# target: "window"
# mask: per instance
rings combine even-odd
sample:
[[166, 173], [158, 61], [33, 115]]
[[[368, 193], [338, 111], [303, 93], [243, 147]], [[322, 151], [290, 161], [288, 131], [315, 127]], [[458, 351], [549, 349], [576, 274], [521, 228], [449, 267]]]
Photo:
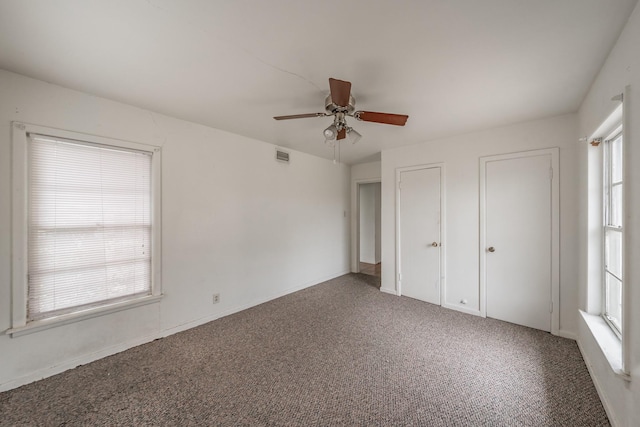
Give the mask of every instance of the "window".
[[586, 251], [586, 291], [585, 310], [580, 310], [581, 316], [615, 375], [626, 381], [631, 379], [630, 373], [631, 361], [629, 349], [629, 339], [635, 326], [629, 322], [630, 305], [629, 294], [629, 283], [625, 276], [626, 266], [632, 261], [625, 256], [625, 249], [628, 239], [625, 230], [625, 212], [627, 212], [628, 182], [623, 182], [629, 166], [625, 155], [630, 142], [628, 133], [629, 111], [624, 102], [630, 94], [630, 86], [626, 86], [623, 94], [612, 97], [614, 104], [611, 112], [591, 135], [583, 139], [590, 142], [587, 151], [587, 175], [584, 189], [587, 193], [588, 210], [586, 217], [586, 231], [588, 236]]
[[160, 148], [29, 125], [14, 124], [14, 216], [21, 219], [14, 222], [14, 255], [14, 312], [12, 333], [40, 324], [79, 319], [155, 301], [159, 295], [159, 172]]
[[622, 125], [604, 140], [604, 163], [603, 170], [604, 192], [603, 196], [604, 240], [604, 273], [603, 316], [619, 336], [622, 332], [622, 299], [623, 265], [623, 176], [622, 168], [623, 164], [623, 148]]

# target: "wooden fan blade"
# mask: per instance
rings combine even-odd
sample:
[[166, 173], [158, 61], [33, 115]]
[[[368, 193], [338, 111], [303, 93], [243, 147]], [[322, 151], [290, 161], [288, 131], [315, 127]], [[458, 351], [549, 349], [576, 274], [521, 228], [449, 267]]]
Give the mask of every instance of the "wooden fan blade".
[[281, 120], [296, 119], [303, 118], [320, 117], [324, 117], [326, 113], [309, 113], [305, 114], [289, 115], [282, 116], [278, 116], [272, 117], [276, 120]]
[[386, 113], [363, 111], [358, 111], [354, 113], [354, 117], [359, 120], [378, 123], [395, 125], [400, 126], [404, 126], [409, 116], [407, 115], [403, 115]]
[[337, 135], [337, 140], [341, 140], [346, 138], [346, 129], [343, 129], [339, 131]]
[[351, 88], [351, 83], [347, 81], [338, 80], [338, 79], [329, 78], [329, 84], [330, 88], [331, 98], [334, 104], [341, 107], [346, 107], [349, 105], [349, 101]]

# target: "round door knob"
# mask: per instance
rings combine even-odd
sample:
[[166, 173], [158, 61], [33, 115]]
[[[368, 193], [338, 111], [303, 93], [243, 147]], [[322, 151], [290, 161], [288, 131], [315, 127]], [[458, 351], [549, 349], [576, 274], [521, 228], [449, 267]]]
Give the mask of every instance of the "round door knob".
[[437, 247], [440, 245], [436, 242], [434, 242], [430, 245], [433, 247]]
[[492, 252], [491, 253], [495, 252], [495, 248], [493, 247], [489, 247], [488, 250], [488, 252]]

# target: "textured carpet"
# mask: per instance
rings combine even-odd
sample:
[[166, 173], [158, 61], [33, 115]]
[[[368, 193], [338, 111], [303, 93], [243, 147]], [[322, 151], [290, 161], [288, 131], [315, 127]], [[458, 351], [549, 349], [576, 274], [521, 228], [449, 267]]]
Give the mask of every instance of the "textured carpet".
[[378, 292], [370, 276], [350, 274], [152, 343], [146, 344], [28, 385], [0, 394], [0, 425], [272, 425], [307, 426], [356, 425], [365, 426], [608, 426], [608, 420], [575, 342], [532, 329], [456, 312], [404, 297], [397, 297]]

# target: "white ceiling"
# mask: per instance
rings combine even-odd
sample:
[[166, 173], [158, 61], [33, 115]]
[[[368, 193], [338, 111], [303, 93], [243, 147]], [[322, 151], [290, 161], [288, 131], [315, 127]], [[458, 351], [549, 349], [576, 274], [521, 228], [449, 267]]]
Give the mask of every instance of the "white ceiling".
[[332, 122], [331, 118], [313, 118], [285, 121], [273, 121], [272, 116], [323, 111], [329, 77], [351, 81], [357, 109], [410, 115], [405, 128], [351, 120], [349, 124], [364, 136], [357, 145], [343, 144], [341, 156], [346, 164], [378, 159], [381, 150], [475, 130], [576, 111], [638, 0], [325, 0], [217, 0], [0, 0], [0, 68], [60, 85], [327, 158], [334, 154], [324, 143], [322, 130]]

